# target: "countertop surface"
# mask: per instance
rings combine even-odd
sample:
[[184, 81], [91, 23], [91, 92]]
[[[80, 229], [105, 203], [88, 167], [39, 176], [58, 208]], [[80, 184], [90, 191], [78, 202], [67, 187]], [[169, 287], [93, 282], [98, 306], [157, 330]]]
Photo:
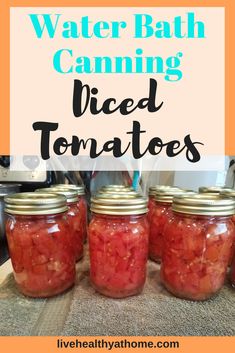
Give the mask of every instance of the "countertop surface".
[[98, 294], [91, 286], [89, 282], [89, 266], [88, 255], [85, 258], [77, 264], [77, 274], [76, 285], [65, 293], [50, 299], [31, 299], [20, 294], [15, 285], [10, 260], [0, 267], [0, 311], [1, 315], [0, 330], [0, 335], [4, 336], [17, 335], [43, 335], [94, 336], [111, 335], [130, 336], [134, 335], [141, 336], [156, 336], [160, 335], [177, 336], [189, 335], [198, 336], [235, 336], [235, 290], [227, 283], [215, 297], [203, 302], [194, 302], [176, 298], [166, 291], [160, 282], [159, 273], [159, 265], [149, 261], [147, 281], [143, 292], [139, 295], [124, 299], [111, 299]]

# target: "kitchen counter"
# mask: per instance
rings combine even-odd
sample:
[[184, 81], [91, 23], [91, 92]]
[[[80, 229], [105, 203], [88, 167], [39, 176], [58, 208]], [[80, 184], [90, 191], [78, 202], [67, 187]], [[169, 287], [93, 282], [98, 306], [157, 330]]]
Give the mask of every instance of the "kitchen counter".
[[77, 264], [77, 276], [76, 285], [70, 290], [63, 294], [50, 299], [32, 299], [25, 297], [18, 292], [13, 278], [10, 260], [0, 267], [0, 310], [1, 316], [0, 335], [64, 335], [73, 336], [120, 335], [124, 336], [133, 335], [149, 335], [153, 336], [162, 335], [191, 335], [195, 336], [200, 335], [235, 336], [235, 290], [227, 283], [216, 297], [203, 302], [193, 302], [175, 298], [164, 289], [159, 280], [159, 265], [149, 261], [148, 266], [148, 278], [143, 292], [139, 295], [124, 299], [110, 299], [96, 293], [89, 283], [89, 265], [87, 256]]

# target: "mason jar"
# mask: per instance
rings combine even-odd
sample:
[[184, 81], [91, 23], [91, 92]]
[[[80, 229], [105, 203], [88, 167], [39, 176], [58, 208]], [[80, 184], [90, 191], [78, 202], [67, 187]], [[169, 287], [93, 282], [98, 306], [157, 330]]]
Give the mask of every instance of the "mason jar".
[[66, 199], [64, 196], [46, 193], [21, 193], [5, 196], [5, 211], [8, 215], [6, 225], [6, 232], [8, 244], [13, 270], [15, 280], [20, 291], [24, 294], [31, 297], [49, 297], [60, 293], [71, 287], [75, 281], [75, 258], [70, 239], [70, 230], [67, 218], [67, 212]]
[[77, 204], [79, 211], [81, 222], [82, 231], [83, 235], [83, 240], [85, 241], [87, 238], [87, 234], [88, 214], [88, 209], [84, 185], [64, 184], [57, 184], [50, 187], [65, 188], [75, 190], [77, 193], [78, 199]]
[[146, 269], [148, 253], [148, 241], [149, 231], [148, 222], [146, 217], [147, 209], [147, 200], [138, 194], [134, 195], [104, 194], [98, 193], [91, 201], [92, 218], [89, 227], [90, 274], [90, 279], [93, 286], [97, 291], [104, 295], [115, 298], [121, 298], [133, 295], [139, 294], [142, 290], [144, 286], [146, 277]]
[[165, 226], [169, 221], [172, 215], [171, 206], [175, 195], [184, 193], [186, 192], [178, 188], [172, 187], [165, 188], [160, 188], [155, 191], [154, 200], [154, 205], [153, 205], [151, 217], [149, 221], [150, 226], [149, 241], [149, 258], [157, 263], [161, 262], [162, 253], [164, 245], [164, 240], [163, 235]]
[[35, 192], [44, 192], [53, 193], [65, 196], [66, 198], [68, 210], [67, 214], [68, 222], [70, 226], [71, 238], [71, 243], [73, 247], [75, 254], [76, 261], [79, 261], [83, 256], [83, 242], [84, 244], [83, 238], [84, 234], [83, 233], [83, 228], [82, 221], [78, 206], [78, 198], [76, 190], [74, 190], [67, 188], [49, 187], [51, 188], [45, 188], [36, 190]]
[[234, 225], [231, 219], [234, 212], [235, 202], [231, 199], [223, 198], [213, 195], [207, 195], [199, 194], [191, 196], [178, 196], [174, 198], [172, 206], [173, 215], [165, 228], [164, 235], [165, 240], [161, 266], [161, 279], [166, 288], [175, 296], [192, 300], [204, 300], [210, 297], [219, 291], [224, 283], [233, 243], [234, 233]]

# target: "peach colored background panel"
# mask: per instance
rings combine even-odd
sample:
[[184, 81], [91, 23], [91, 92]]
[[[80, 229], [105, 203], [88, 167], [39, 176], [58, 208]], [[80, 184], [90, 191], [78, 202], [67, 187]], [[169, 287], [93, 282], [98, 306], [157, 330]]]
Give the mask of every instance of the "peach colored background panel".
[[[116, 136], [121, 137], [124, 145], [130, 140], [125, 131], [130, 131], [133, 120], [138, 120], [147, 132], [141, 139], [144, 147], [152, 137], [159, 136], [166, 142], [173, 139], [183, 141], [184, 135], [191, 134], [192, 140], [200, 141], [205, 144], [199, 151], [205, 155], [224, 155], [224, 8], [72, 8], [11, 8], [11, 115], [11, 155], [40, 154], [40, 134], [33, 131], [32, 123], [36, 121], [59, 122], [59, 129], [53, 133], [52, 139], [61, 136], [69, 138], [74, 134], [82, 138], [95, 137], [100, 144]], [[180, 51], [184, 53], [180, 67], [183, 72], [183, 78], [177, 82], [166, 82], [162, 75], [146, 74], [85, 74], [79, 75], [75, 73], [64, 75], [55, 72], [52, 65], [53, 55], [60, 47], [73, 49], [75, 61], [76, 56], [126, 56], [135, 56], [135, 48], [142, 48], [145, 56], [161, 56], [165, 58]], [[117, 113], [108, 116], [102, 115], [92, 116], [88, 113], [81, 118], [74, 118], [72, 110], [73, 80], [77, 78], [99, 89], [100, 102], [109, 97], [115, 97], [119, 101], [127, 97], [132, 97], [137, 100], [147, 95], [150, 76], [157, 79], [159, 84], [158, 91], [159, 102], [164, 101], [163, 107], [159, 112], [152, 114], [142, 109], [124, 117]], [[63, 39], [58, 34], [53, 40], [48, 38], [37, 39], [32, 25], [28, 17], [28, 13], [62, 13], [64, 20], [78, 21], [83, 16], [89, 15], [92, 21], [105, 20], [125, 20], [129, 26], [123, 31], [122, 39]], [[197, 19], [205, 22], [206, 39], [158, 39], [154, 38], [138, 40], [133, 38], [133, 13], [149, 13], [156, 21], [165, 20], [173, 20], [175, 16], [184, 16], [187, 11], [194, 11]]]

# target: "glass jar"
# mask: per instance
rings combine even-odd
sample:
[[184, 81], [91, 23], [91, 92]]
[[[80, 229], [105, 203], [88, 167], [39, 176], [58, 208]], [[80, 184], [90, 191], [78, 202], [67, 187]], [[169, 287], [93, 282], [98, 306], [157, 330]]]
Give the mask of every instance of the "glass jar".
[[164, 187], [166, 188], [161, 187], [155, 191], [154, 198], [154, 205], [153, 205], [149, 221], [150, 225], [149, 244], [149, 258], [154, 261], [160, 263], [164, 244], [163, 239], [163, 234], [164, 228], [166, 224], [169, 220], [172, 214], [171, 210], [171, 206], [173, 199], [174, 195], [178, 194], [182, 194], [184, 191], [178, 188], [174, 187]]
[[78, 200], [77, 191], [70, 188], [54, 187], [49, 188], [45, 188], [36, 190], [36, 192], [45, 192], [54, 193], [59, 195], [63, 195], [66, 197], [68, 210], [67, 215], [71, 233], [71, 241], [75, 254], [76, 261], [79, 261], [83, 256], [84, 230], [83, 226], [83, 222], [78, 205]]
[[83, 237], [84, 242], [87, 238], [87, 230], [88, 216], [87, 203], [85, 195], [85, 189], [83, 185], [65, 184], [57, 184], [50, 187], [63, 188], [74, 190], [78, 191], [77, 192], [78, 198], [77, 204], [79, 211], [81, 221], [81, 225]]
[[6, 225], [6, 232], [8, 244], [13, 270], [15, 280], [20, 291], [24, 294], [31, 297], [49, 297], [60, 293], [71, 287], [75, 281], [75, 258], [70, 239], [70, 231], [66, 216], [67, 212], [66, 199], [62, 196], [52, 194], [34, 193], [21, 193], [19, 194], [8, 195], [5, 199], [6, 206], [5, 211], [8, 215]]
[[198, 194], [190, 197], [186, 196], [179, 196], [174, 198], [172, 206], [173, 214], [172, 218], [165, 228], [164, 235], [164, 247], [161, 266], [161, 279], [166, 288], [173, 294], [178, 297], [193, 300], [205, 300], [220, 290], [224, 283], [232, 245], [233, 244], [234, 226], [231, 217], [234, 212], [235, 202], [230, 199], [225, 199], [215, 196]]
[[149, 230], [146, 216], [147, 210], [147, 200], [139, 195], [126, 197], [112, 194], [104, 195], [99, 194], [99, 196], [94, 197], [91, 204], [92, 218], [89, 227], [90, 274], [90, 279], [92, 284], [97, 291], [104, 295], [115, 298], [121, 298], [138, 294], [142, 291], [146, 278], [146, 269], [148, 253], [148, 240]]

